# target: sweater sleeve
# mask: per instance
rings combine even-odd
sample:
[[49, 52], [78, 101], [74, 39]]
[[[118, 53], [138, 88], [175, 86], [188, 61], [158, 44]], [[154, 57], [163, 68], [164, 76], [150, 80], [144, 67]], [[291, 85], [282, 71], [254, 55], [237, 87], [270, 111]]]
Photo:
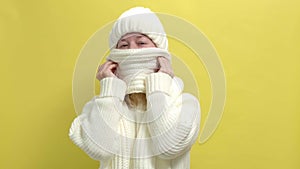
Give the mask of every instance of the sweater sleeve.
[[146, 88], [147, 106], [149, 122], [148, 127], [152, 140], [152, 145], [155, 153], [159, 154], [159, 157], [169, 159], [173, 159], [189, 150], [197, 138], [199, 132], [200, 122], [200, 106], [198, 100], [190, 94], [182, 93], [183, 85], [182, 80], [176, 77], [172, 78], [168, 75], [164, 73], [153, 73], [146, 77]]
[[101, 88], [100, 91], [100, 95], [95, 97], [85, 105], [83, 109], [81, 114], [74, 120], [69, 131], [69, 136], [72, 141], [80, 148], [92, 158], [96, 160], [103, 160], [112, 156], [112, 154], [118, 150], [118, 145], [117, 141], [119, 134], [120, 111], [122, 111], [122, 105], [125, 93], [126, 88], [126, 84], [122, 80], [112, 77], [101, 79], [100, 84]]

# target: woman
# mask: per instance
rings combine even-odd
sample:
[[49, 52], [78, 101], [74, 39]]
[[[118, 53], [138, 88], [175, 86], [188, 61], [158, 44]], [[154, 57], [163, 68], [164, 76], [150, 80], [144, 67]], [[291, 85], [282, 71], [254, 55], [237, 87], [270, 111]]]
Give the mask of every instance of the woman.
[[69, 135], [72, 141], [84, 151], [92, 158], [100, 161], [100, 169], [190, 169], [189, 150], [196, 139], [199, 131], [200, 121], [200, 110], [198, 101], [190, 94], [182, 93], [183, 89], [183, 83], [179, 78], [174, 76], [171, 66], [171, 56], [168, 51], [168, 42], [162, 25], [156, 15], [147, 8], [139, 7], [135, 7], [123, 13], [115, 23], [110, 34], [110, 44], [111, 50], [106, 62], [98, 68], [97, 77], [101, 85], [100, 95], [95, 97], [85, 105], [81, 114], [73, 121]]

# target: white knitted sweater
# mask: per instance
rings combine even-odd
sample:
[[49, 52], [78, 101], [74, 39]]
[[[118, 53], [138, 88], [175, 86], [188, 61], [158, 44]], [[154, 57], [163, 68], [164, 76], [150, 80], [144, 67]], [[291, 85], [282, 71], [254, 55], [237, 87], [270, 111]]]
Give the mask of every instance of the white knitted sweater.
[[[152, 73], [147, 76], [145, 80], [147, 104], [147, 111], [143, 112], [133, 112], [133, 116], [129, 117], [129, 110], [124, 100], [125, 92], [127, 87], [125, 82], [117, 78], [111, 77], [105, 78], [100, 81], [101, 90], [100, 95], [95, 97], [85, 105], [81, 114], [74, 120], [70, 129], [69, 135], [72, 141], [92, 158], [96, 160], [100, 161], [100, 169], [190, 169], [190, 163], [189, 150], [197, 138], [200, 125], [200, 108], [198, 100], [193, 96], [183, 92], [183, 82], [177, 77], [172, 78], [168, 75], [164, 73]], [[135, 115], [146, 114], [142, 117], [152, 117], [154, 120], [144, 123], [136, 123], [129, 119]], [[118, 138], [112, 133], [118, 133]]]

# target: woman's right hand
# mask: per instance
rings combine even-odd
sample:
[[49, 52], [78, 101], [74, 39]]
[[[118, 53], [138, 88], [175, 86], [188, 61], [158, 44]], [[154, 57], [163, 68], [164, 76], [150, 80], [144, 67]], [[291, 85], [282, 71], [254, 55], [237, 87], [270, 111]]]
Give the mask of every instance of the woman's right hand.
[[98, 69], [96, 77], [100, 82], [103, 78], [110, 77], [116, 77], [116, 75], [114, 73], [117, 67], [117, 63], [110, 61], [108, 61], [98, 67]]

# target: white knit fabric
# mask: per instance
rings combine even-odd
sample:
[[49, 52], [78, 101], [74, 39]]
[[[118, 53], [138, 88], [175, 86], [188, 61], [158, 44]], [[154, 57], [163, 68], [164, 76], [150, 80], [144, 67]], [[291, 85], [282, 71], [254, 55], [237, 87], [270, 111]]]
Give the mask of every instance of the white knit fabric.
[[118, 63], [117, 71], [115, 72], [116, 76], [125, 81], [127, 87], [126, 94], [135, 93], [146, 93], [145, 84], [145, 78], [147, 74], [153, 73], [160, 67], [157, 61], [157, 57], [160, 56], [164, 57], [171, 61], [171, 55], [167, 50], [158, 48], [142, 48], [140, 49], [112, 49], [107, 59]]
[[[197, 138], [200, 124], [200, 109], [198, 100], [193, 96], [182, 93], [183, 87], [181, 80], [176, 77], [172, 78], [168, 75], [164, 73], [151, 73], [145, 78], [146, 86], [147, 105], [152, 105], [148, 107], [146, 112], [135, 112], [135, 114], [143, 113], [153, 119], [147, 124], [134, 123], [122, 114], [127, 114], [128, 109], [123, 96], [125, 95], [126, 85], [124, 81], [113, 77], [105, 78], [101, 80], [101, 93], [85, 105], [81, 114], [74, 120], [70, 129], [69, 135], [72, 141], [92, 158], [100, 161], [100, 169], [189, 169], [189, 150]], [[152, 139], [144, 143], [143, 139], [148, 139]]]
[[[118, 78], [112, 77], [106, 77], [100, 81], [100, 95], [95, 97], [85, 105], [81, 113], [73, 122], [69, 132], [70, 139], [87, 154], [94, 159], [100, 161], [100, 169], [190, 169], [189, 152], [190, 148], [196, 140], [199, 132], [200, 122], [200, 106], [198, 101], [194, 96], [183, 93], [183, 82], [177, 77], [172, 78], [167, 74], [159, 72], [154, 73], [158, 67], [157, 60], [158, 55], [171, 60], [171, 56], [168, 52], [168, 41], [164, 29], [157, 16], [149, 9], [141, 7], [137, 7], [124, 12], [115, 23], [110, 34], [110, 42], [111, 52], [107, 59], [119, 63], [116, 72]], [[132, 49], [126, 50], [114, 49], [120, 38], [126, 34], [132, 32], [136, 32], [144, 34], [151, 38], [158, 48], [154, 48]], [[135, 93], [142, 92], [146, 93], [147, 105], [147, 111], [142, 111], [130, 110], [124, 100], [124, 96], [129, 93]], [[146, 119], [148, 123], [141, 123], [137, 120], [133, 120], [127, 116], [130, 115], [135, 119]]]
[[136, 32], [144, 34], [151, 38], [153, 42], [157, 45], [158, 48], [164, 49], [168, 49], [168, 41], [163, 26], [160, 21], [156, 14], [151, 11], [150, 9], [142, 7], [134, 7], [124, 12], [118, 19], [114, 24], [111, 32], [110, 33], [110, 48], [114, 48], [121, 37], [128, 33]]

